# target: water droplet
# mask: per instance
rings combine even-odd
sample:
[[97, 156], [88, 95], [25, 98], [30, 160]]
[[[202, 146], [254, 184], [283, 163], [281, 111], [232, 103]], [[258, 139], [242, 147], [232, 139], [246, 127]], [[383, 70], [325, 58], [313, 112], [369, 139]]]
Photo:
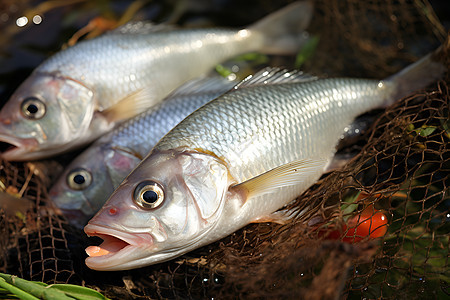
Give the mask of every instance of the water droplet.
[[39, 15], [35, 15], [32, 20], [34, 24], [38, 25], [39, 24], [42, 22], [42, 17]]
[[236, 79], [236, 74], [232, 73], [227, 76], [227, 80], [232, 81]]
[[28, 22], [28, 21], [27, 17], [23, 16], [21, 17], [16, 20], [16, 24], [18, 27], [22, 27], [26, 25]]
[[249, 31], [245, 29], [241, 30], [238, 32], [238, 34], [239, 36], [245, 38], [243, 37], [247, 37], [249, 35]]

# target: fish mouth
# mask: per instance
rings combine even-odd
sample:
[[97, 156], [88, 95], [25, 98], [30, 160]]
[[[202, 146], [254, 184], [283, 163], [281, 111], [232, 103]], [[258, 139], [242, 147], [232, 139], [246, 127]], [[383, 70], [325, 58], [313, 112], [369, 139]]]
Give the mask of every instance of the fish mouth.
[[146, 249], [154, 247], [154, 240], [152, 235], [146, 232], [142, 233], [130, 233], [104, 226], [89, 224], [83, 229], [88, 236], [97, 236], [104, 240], [99, 246], [89, 246], [85, 250], [89, 257], [86, 258], [86, 265], [92, 269], [102, 271], [106, 270], [110, 271], [119, 270], [124, 270], [123, 265], [133, 260], [140, 259], [139, 253], [144, 251], [136, 251], [139, 249]]
[[26, 154], [33, 152], [38, 148], [38, 141], [34, 138], [18, 138], [1, 134], [0, 135], [0, 156], [6, 160], [22, 160], [26, 159]]

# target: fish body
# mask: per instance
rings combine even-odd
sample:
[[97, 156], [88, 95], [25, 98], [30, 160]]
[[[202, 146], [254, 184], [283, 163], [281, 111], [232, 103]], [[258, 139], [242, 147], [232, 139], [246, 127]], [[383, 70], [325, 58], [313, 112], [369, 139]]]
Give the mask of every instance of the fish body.
[[74, 46], [56, 54], [40, 65], [18, 89], [0, 112], [0, 140], [13, 146], [2, 153], [4, 158], [10, 160], [26, 160], [43, 158], [63, 152], [91, 141], [110, 130], [119, 122], [134, 116], [160, 101], [176, 88], [186, 82], [205, 73], [218, 63], [242, 53], [253, 51], [260, 51], [268, 53], [294, 53], [305, 39], [301, 34], [309, 22], [312, 12], [312, 5], [307, 2], [298, 2], [291, 5], [265, 18], [246, 29], [238, 30], [216, 29], [170, 29], [164, 26], [156, 26], [141, 22], [128, 24], [116, 30], [95, 39], [81, 42]]
[[163, 136], [189, 114], [204, 104], [232, 88], [237, 83], [218, 76], [213, 76], [190, 81], [178, 89], [159, 104], [122, 124], [111, 132], [101, 138], [73, 160], [50, 190], [49, 195], [53, 203], [67, 216], [70, 223], [82, 228], [87, 222], [103, 205], [114, 190]]
[[105, 205], [84, 229], [89, 236], [100, 236], [105, 241], [99, 246], [91, 246], [86, 249], [89, 256], [86, 260], [87, 267], [98, 270], [112, 270], [129, 269], [165, 261], [224, 237], [249, 223], [276, 219], [271, 214], [297, 197], [318, 179], [328, 164], [335, 151], [335, 147], [346, 126], [358, 115], [376, 107], [384, 106], [442, 76], [445, 69], [440, 63], [435, 63], [430, 55], [396, 75], [383, 81], [359, 79], [319, 79], [300, 76], [295, 72], [267, 70], [197, 110], [181, 122], [157, 143], [150, 154], [140, 163], [111, 196]]

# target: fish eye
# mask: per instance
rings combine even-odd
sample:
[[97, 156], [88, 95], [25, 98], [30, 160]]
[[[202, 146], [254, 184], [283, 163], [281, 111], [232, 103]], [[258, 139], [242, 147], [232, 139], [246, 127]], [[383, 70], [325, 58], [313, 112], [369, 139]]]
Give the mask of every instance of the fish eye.
[[43, 101], [35, 97], [27, 97], [29, 98], [25, 98], [21, 105], [21, 109], [22, 113], [26, 118], [30, 119], [34, 119], [34, 120], [42, 118], [45, 115], [46, 111], [46, 106]]
[[80, 168], [79, 169], [75, 169], [70, 172], [67, 177], [67, 183], [70, 188], [74, 190], [82, 190], [88, 187], [92, 182], [92, 176], [90, 172], [84, 169]]
[[134, 192], [133, 199], [136, 204], [140, 207], [144, 209], [152, 209], [156, 208], [162, 204], [164, 200], [164, 190], [162, 186], [156, 182], [152, 181], [145, 181], [138, 184]]

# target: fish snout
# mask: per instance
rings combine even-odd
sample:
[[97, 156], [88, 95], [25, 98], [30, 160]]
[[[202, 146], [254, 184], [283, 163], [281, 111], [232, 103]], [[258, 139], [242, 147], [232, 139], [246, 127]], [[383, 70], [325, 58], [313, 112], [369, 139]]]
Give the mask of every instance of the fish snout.
[[1, 124], [7, 125], [11, 125], [12, 121], [10, 118], [1, 118], [0, 121]]
[[110, 204], [106, 204], [96, 214], [94, 217], [93, 216], [89, 222], [89, 223], [93, 222], [98, 225], [109, 227], [112, 224], [116, 223], [118, 218], [121, 216], [122, 208], [119, 207], [115, 205]]
[[17, 161], [24, 160], [24, 155], [28, 153], [36, 150], [39, 146], [38, 141], [34, 138], [20, 138], [12, 136], [5, 132], [0, 123], [0, 156], [6, 160]]

